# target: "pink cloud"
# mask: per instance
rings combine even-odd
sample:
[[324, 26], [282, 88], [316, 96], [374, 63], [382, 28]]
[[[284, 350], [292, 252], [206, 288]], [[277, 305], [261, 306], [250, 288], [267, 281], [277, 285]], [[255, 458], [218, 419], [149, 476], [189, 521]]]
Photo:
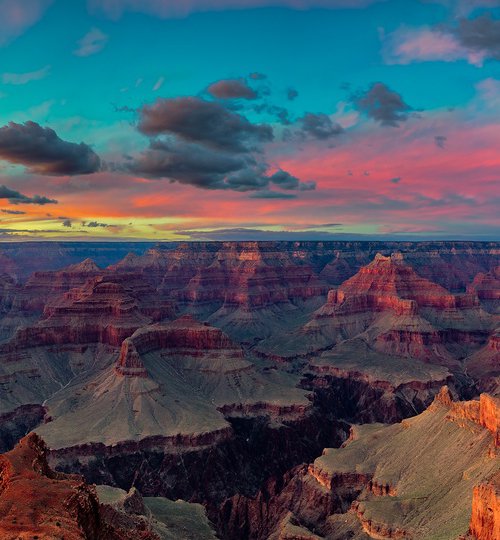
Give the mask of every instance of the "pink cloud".
[[[340, 223], [344, 226], [334, 231], [407, 234], [437, 234], [454, 237], [464, 234], [484, 235], [500, 228], [498, 179], [500, 175], [500, 119], [498, 105], [500, 80], [486, 79], [477, 86], [477, 95], [469, 105], [461, 109], [426, 112], [401, 124], [399, 128], [381, 128], [371, 123], [359, 124], [347, 129], [333, 148], [310, 141], [272, 143], [266, 156], [275, 168], [280, 167], [301, 178], [317, 181], [317, 191], [302, 191], [294, 200], [253, 199], [247, 194], [233, 191], [203, 190], [163, 180], [150, 180], [112, 171], [102, 172], [84, 177], [44, 177], [27, 175], [16, 177], [16, 189], [24, 193], [43, 193], [59, 201], [58, 212], [74, 221], [89, 219], [107, 223], [109, 219], [125, 223], [141, 221], [137, 235], [147, 236], [157, 229], [159, 238], [178, 230], [209, 228], [270, 227], [298, 230], [322, 223]], [[444, 149], [434, 144], [437, 135], [447, 137]], [[102, 229], [102, 234], [113, 235], [113, 229]], [[150, 218], [157, 228], [148, 228]], [[163, 224], [166, 215], [171, 220]]]
[[0, 0], [0, 11], [1, 15], [0, 22], [0, 46], [4, 45], [22, 33], [40, 19], [53, 0]]
[[484, 52], [472, 51], [462, 46], [452, 34], [427, 27], [415, 28], [402, 27], [383, 38], [383, 52], [384, 60], [389, 64], [408, 64], [416, 62], [435, 61], [441, 61], [452, 62], [460, 60], [464, 60], [479, 67], [483, 64], [485, 57]]
[[[59, 211], [74, 220], [83, 220], [89, 217], [105, 223], [108, 217], [127, 221], [169, 218], [183, 221], [168, 224], [167, 230], [215, 227], [249, 227], [249, 218], [261, 228], [276, 226], [296, 229], [316, 223], [342, 223], [345, 231], [381, 233], [441, 234], [451, 236], [462, 233], [482, 234], [500, 226], [498, 179], [500, 175], [500, 157], [497, 150], [500, 143], [500, 124], [495, 116], [478, 116], [476, 110], [470, 111], [439, 112], [409, 121], [396, 130], [367, 126], [352, 131], [345, 142], [334, 148], [319, 147], [312, 142], [296, 153], [280, 156], [279, 148], [274, 148], [273, 161], [299, 177], [315, 179], [318, 184], [317, 191], [303, 192], [295, 200], [251, 199], [247, 194], [225, 191], [207, 191], [162, 180], [153, 181], [111, 172], [99, 173], [88, 178], [53, 178], [48, 195], [59, 200]], [[19, 188], [31, 192], [47, 188], [47, 178], [27, 177], [19, 180]], [[436, 133], [447, 136], [446, 149], [436, 147], [434, 140]], [[398, 176], [401, 180], [396, 183], [391, 181]]]

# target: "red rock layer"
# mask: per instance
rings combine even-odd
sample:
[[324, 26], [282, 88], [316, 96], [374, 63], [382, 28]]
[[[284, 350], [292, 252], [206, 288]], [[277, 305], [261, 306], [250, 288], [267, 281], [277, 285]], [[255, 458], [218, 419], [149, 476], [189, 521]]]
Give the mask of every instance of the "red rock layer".
[[[364, 267], [354, 276], [340, 285], [339, 290], [347, 296], [360, 295], [365, 295], [369, 307], [376, 310], [395, 309], [401, 309], [401, 300], [413, 300], [420, 307], [429, 307], [446, 308], [455, 307], [456, 303], [455, 297], [442, 287], [418, 275], [412, 267], [405, 263], [402, 255], [397, 253], [389, 257], [378, 254], [370, 264]], [[412, 310], [409, 303], [405, 309]]]
[[500, 312], [500, 266], [498, 266], [487, 273], [479, 273], [474, 279], [467, 289], [471, 293], [476, 294], [484, 307], [484, 308], [492, 313], [496, 313]]
[[58, 271], [35, 272], [28, 280], [19, 292], [14, 303], [14, 309], [24, 310], [42, 311], [49, 300], [76, 287], [82, 287], [89, 279], [94, 278], [104, 272], [90, 259], [86, 259], [80, 263], [70, 266]]
[[472, 512], [469, 530], [476, 540], [498, 540], [500, 537], [500, 474], [497, 474], [488, 482], [475, 487], [473, 493]]
[[157, 536], [144, 529], [123, 531], [115, 529], [105, 521], [94, 487], [86, 484], [80, 476], [57, 473], [51, 470], [47, 463], [47, 448], [41, 439], [35, 434], [31, 434], [21, 440], [14, 450], [0, 456], [0, 537], [4, 540], [26, 540], [30, 539], [49, 540], [61, 539], [70, 540], [157, 540]]
[[119, 363], [131, 367], [136, 367], [138, 355], [161, 349], [167, 349], [173, 354], [186, 354], [190, 356], [205, 356], [214, 351], [228, 351], [233, 358], [243, 359], [243, 351], [224, 333], [220, 329], [198, 322], [191, 315], [186, 315], [172, 322], [148, 326], [139, 330], [123, 342], [121, 349]]
[[329, 292], [327, 302], [315, 312], [313, 319], [294, 337], [299, 351], [309, 343], [309, 350], [319, 350], [330, 347], [340, 341], [352, 338], [366, 331], [369, 344], [382, 353], [419, 359], [447, 365], [453, 363], [454, 353], [448, 350], [448, 345], [454, 347], [473, 348], [484, 343], [492, 324], [491, 316], [482, 311], [475, 294], [452, 294], [439, 285], [419, 276], [412, 267], [406, 263], [401, 254], [395, 254], [387, 257], [377, 253], [374, 260], [337, 288]]
[[500, 448], [500, 399], [485, 393], [481, 394], [479, 400], [475, 400], [459, 402], [454, 402], [449, 393], [447, 387], [444, 387], [436, 397], [435, 400], [450, 407], [450, 414], [452, 419], [458, 420], [463, 419], [471, 421], [487, 429], [492, 433], [495, 446]]
[[181, 302], [197, 304], [215, 304], [228, 308], [242, 306], [257, 309], [261, 307], [321, 296], [326, 293], [326, 286], [319, 281], [311, 267], [296, 260], [286, 251], [281, 251], [274, 246], [255, 242], [227, 242], [220, 244], [203, 244], [196, 247], [196, 253], [193, 253], [193, 245], [184, 244], [169, 254], [169, 262], [160, 290], [173, 292]]
[[43, 345], [94, 343], [105, 343], [119, 347], [124, 339], [140, 327], [165, 318], [172, 318], [174, 311], [171, 302], [162, 300], [155, 291], [136, 274], [120, 274], [116, 276], [99, 276], [88, 280], [82, 287], [72, 289], [46, 306], [41, 320], [33, 327], [19, 329], [11, 342], [1, 346], [2, 352]]

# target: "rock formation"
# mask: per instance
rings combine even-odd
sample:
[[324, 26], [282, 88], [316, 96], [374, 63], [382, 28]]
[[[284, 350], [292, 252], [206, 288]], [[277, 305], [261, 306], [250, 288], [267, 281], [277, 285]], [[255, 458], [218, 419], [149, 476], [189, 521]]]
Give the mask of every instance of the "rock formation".
[[314, 533], [323, 539], [360, 538], [394, 538], [420, 540], [435, 538], [456, 538], [467, 533], [468, 527], [479, 538], [495, 538], [498, 530], [498, 495], [497, 488], [500, 462], [495, 444], [496, 435], [485, 426], [492, 411], [498, 421], [498, 409], [493, 408], [491, 396], [483, 396], [480, 402], [454, 402], [445, 387], [429, 408], [420, 415], [391, 426], [376, 424], [353, 427], [351, 436], [341, 448], [327, 450], [308, 467], [300, 467], [279, 479], [267, 483], [254, 498], [236, 496], [222, 504], [219, 515], [226, 538], [238, 538], [241, 533], [245, 538], [260, 539], [271, 537], [280, 538], [284, 522], [301, 524], [304, 535]]
[[174, 538], [178, 540], [217, 540], [202, 507], [182, 501], [170, 501], [164, 498], [144, 498], [134, 487], [128, 492], [108, 486], [95, 486], [87, 484], [82, 477], [56, 472], [49, 467], [47, 460], [48, 451], [44, 441], [32, 433], [21, 440], [14, 450], [0, 456], [0, 535], [3, 540], [158, 540]]
[[500, 472], [487, 482], [479, 485], [474, 488], [472, 503], [472, 512], [469, 530], [476, 540], [494, 540], [500, 537]]
[[150, 529], [146, 520], [129, 519], [125, 530], [110, 522], [105, 508], [100, 504], [94, 487], [85, 483], [82, 477], [54, 472], [47, 464], [47, 449], [43, 441], [33, 433], [23, 439], [15, 449], [0, 457], [0, 537], [6, 540], [28, 539], [52, 540], [56, 539], [75, 540], [160, 540], [159, 536]]
[[264, 341], [259, 347], [266, 354], [283, 354], [288, 357], [329, 349], [346, 340], [361, 337], [375, 350], [390, 355], [417, 359], [436, 364], [452, 366], [457, 363], [457, 356], [463, 357], [485, 342], [494, 322], [491, 316], [482, 310], [475, 294], [451, 294], [441, 286], [419, 276], [405, 260], [402, 254], [398, 253], [388, 257], [378, 254], [372, 262], [328, 294], [327, 302], [314, 313], [310, 321], [285, 339], [280, 336]]
[[500, 295], [500, 266], [497, 266], [487, 273], [481, 273], [477, 274], [472, 283], [468, 287], [468, 291], [476, 294], [486, 310], [495, 313], [499, 313]]
[[[97, 374], [89, 374], [82, 382], [69, 385], [46, 402], [50, 422], [37, 429], [53, 449], [81, 445], [90, 442], [108, 445], [144, 440], [143, 447], [174, 444], [183, 440], [185, 445], [196, 447], [210, 441], [215, 444], [231, 436], [232, 430], [225, 417], [235, 415], [269, 415], [280, 418], [295, 417], [301, 418], [312, 407], [302, 391], [289, 387], [287, 378], [277, 373], [260, 374], [245, 357], [242, 349], [228, 338], [221, 330], [198, 322], [189, 315], [175, 321], [144, 326], [123, 341], [114, 366], [107, 367]], [[71, 427], [75, 425], [81, 426], [76, 433]], [[76, 395], [79, 400], [70, 399]], [[127, 422], [119, 421], [127, 417]]]

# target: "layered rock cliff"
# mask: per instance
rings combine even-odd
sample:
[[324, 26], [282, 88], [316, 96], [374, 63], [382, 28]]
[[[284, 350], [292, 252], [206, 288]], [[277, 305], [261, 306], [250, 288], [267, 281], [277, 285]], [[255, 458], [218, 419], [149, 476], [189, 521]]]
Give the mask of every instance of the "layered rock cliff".
[[128, 526], [124, 529], [111, 523], [107, 518], [107, 512], [100, 504], [94, 487], [85, 483], [82, 477], [54, 472], [47, 464], [47, 448], [41, 439], [33, 433], [23, 439], [15, 449], [0, 457], [0, 537], [5, 540], [30, 539], [50, 540], [62, 538], [69, 540], [160, 540], [158, 536], [150, 529], [146, 521], [129, 520]]
[[472, 512], [469, 530], [473, 537], [477, 540], [494, 540], [500, 538], [500, 472], [488, 481], [479, 485], [474, 488], [472, 503]]
[[0, 456], [0, 535], [3, 540], [155, 540], [169, 539], [184, 540], [217, 540], [202, 506], [178, 500], [174, 502], [163, 498], [145, 498], [133, 487], [129, 492], [103, 485], [96, 486], [87, 484], [80, 476], [54, 472], [47, 463], [47, 448], [43, 440], [33, 433], [21, 440], [14, 450]]
[[301, 525], [305, 532], [327, 539], [356, 538], [394, 538], [420, 540], [436, 538], [456, 538], [467, 533], [468, 528], [481, 538], [496, 538], [498, 496], [495, 491], [500, 467], [495, 441], [496, 435], [484, 425], [498, 422], [498, 410], [493, 407], [491, 396], [484, 396], [481, 402], [454, 402], [447, 389], [443, 389], [433, 403], [424, 413], [392, 426], [376, 424], [353, 427], [351, 437], [339, 449], [328, 449], [308, 467], [301, 467], [269, 482], [252, 498], [236, 496], [226, 501], [219, 510], [219, 523], [224, 539], [249, 538], [263, 540], [273, 535], [279, 538], [284, 519]]
[[289, 357], [329, 349], [341, 342], [358, 337], [366, 341], [372, 349], [390, 355], [417, 359], [432, 363], [453, 366], [459, 358], [485, 343], [494, 323], [494, 319], [482, 309], [476, 296], [472, 294], [452, 294], [442, 287], [418, 275], [401, 253], [386, 257], [378, 253], [374, 260], [337, 288], [329, 292], [327, 302], [315, 312], [309, 322], [286, 338], [279, 336], [264, 341], [258, 348], [265, 354], [283, 355]]

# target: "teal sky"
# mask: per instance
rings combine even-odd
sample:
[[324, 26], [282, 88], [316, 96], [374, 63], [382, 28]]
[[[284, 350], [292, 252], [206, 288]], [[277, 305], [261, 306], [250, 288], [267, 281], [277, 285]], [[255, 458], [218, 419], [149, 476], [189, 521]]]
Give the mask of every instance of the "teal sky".
[[[234, 9], [230, 0], [193, 0], [189, 3], [127, 0], [27, 0], [14, 9], [14, 0], [0, 0], [0, 12], [16, 24], [0, 23], [0, 125], [31, 121], [54, 130], [62, 140], [87, 144], [106, 165], [90, 175], [41, 173], [0, 147], [1, 184], [29, 196], [38, 193], [58, 201], [57, 211], [44, 212], [69, 217], [73, 222], [100, 219], [116, 228], [103, 227], [95, 234], [120, 234], [143, 237], [159, 231], [148, 231], [146, 222], [151, 219], [172, 234], [179, 219], [190, 228], [265, 226], [287, 231], [291, 223], [314, 224], [317, 204], [331, 197], [331, 219], [321, 218], [321, 222], [342, 222], [344, 233], [381, 234], [398, 231], [442, 231], [447, 235], [477, 235], [478, 225], [461, 206], [452, 217], [455, 224], [451, 229], [430, 208], [426, 221], [393, 217], [382, 223], [379, 215], [355, 217], [359, 197], [369, 200], [371, 193], [383, 206], [389, 194], [359, 177], [355, 191], [345, 170], [374, 168], [375, 156], [366, 161], [359, 148], [377, 140], [380, 164], [397, 153], [389, 180], [406, 175], [397, 198], [405, 204], [429, 197], [442, 201], [457, 193], [487, 204], [498, 194], [498, 162], [484, 172], [476, 144], [470, 143], [470, 159], [455, 187], [448, 182], [457, 172], [442, 155], [455, 150], [464, 159], [463, 139], [454, 150], [452, 134], [467, 129], [481, 130], [488, 148], [499, 142], [498, 132], [488, 125], [500, 111], [492, 98], [500, 75], [500, 44], [486, 34], [486, 45], [476, 46], [457, 30], [462, 22], [487, 17], [500, 30], [500, 6], [490, 0], [461, 2], [402, 0], [352, 2], [365, 7], [339, 8], [340, 1], [321, 0], [308, 2], [245, 0], [246, 9]], [[258, 196], [225, 188], [217, 192], [221, 205], [241, 207], [221, 224], [205, 209], [187, 219], [185, 210], [172, 211], [176, 200], [179, 206], [203, 196], [203, 186], [182, 178], [142, 176], [146, 199], [156, 191], [160, 200], [172, 199], [160, 208], [129, 203], [126, 211], [106, 213], [88, 202], [97, 196], [115, 197], [105, 186], [123, 184], [118, 200], [137, 201], [141, 194], [137, 171], [133, 182], [124, 172], [123, 160], [133, 159], [148, 148], [152, 136], [137, 128], [144, 105], [189, 95], [205, 102], [215, 102], [207, 89], [215, 81], [241, 79], [259, 95], [258, 99], [221, 100], [222, 106], [255, 124], [268, 123], [275, 136], [261, 147], [268, 170], [285, 169], [300, 180], [317, 182], [315, 192], [294, 193], [288, 204], [285, 196]], [[363, 109], [358, 98], [378, 82], [409, 106], [398, 126], [382, 121]], [[430, 189], [430, 170], [411, 180], [402, 164], [421, 146], [421, 137], [447, 137], [440, 155], [425, 157], [443, 189]], [[338, 139], [288, 137], [308, 113], [326, 115], [343, 129]], [[9, 218], [6, 229], [60, 230], [40, 208], [28, 207], [22, 217]], [[286, 108], [289, 121], [283, 126], [268, 107]], [[318, 162], [332, 164], [331, 176], [318, 175]], [[275, 204], [280, 219], [271, 220], [263, 205]], [[496, 226], [494, 212], [486, 208], [488, 232]], [[177, 4], [192, 6], [181, 16], [171, 11]], [[71, 226], [60, 234], [90, 233]], [[475, 193], [469, 193], [470, 182], [482, 184]], [[123, 229], [125, 221], [139, 224], [136, 229]], [[342, 212], [334, 205], [339, 198], [345, 201]], [[291, 101], [287, 96], [290, 88], [299, 94]], [[260, 80], [249, 78], [251, 72], [266, 76]], [[266, 104], [266, 110], [255, 111], [257, 104]], [[157, 221], [167, 213], [170, 223]], [[81, 209], [74, 193], [80, 192]], [[404, 139], [409, 146], [398, 148]]]

